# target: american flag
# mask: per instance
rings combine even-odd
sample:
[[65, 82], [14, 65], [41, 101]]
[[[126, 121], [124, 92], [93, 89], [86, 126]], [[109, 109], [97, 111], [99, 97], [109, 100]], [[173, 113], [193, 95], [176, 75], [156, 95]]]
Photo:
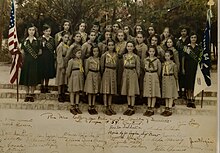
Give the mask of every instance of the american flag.
[[8, 42], [9, 50], [12, 56], [12, 66], [10, 72], [10, 83], [14, 84], [12, 83], [18, 79], [19, 68], [20, 69], [22, 65], [22, 57], [21, 53], [19, 49], [19, 45], [17, 36], [16, 23], [15, 3], [15, 1], [13, 0], [11, 0], [11, 5], [10, 22], [9, 29]]

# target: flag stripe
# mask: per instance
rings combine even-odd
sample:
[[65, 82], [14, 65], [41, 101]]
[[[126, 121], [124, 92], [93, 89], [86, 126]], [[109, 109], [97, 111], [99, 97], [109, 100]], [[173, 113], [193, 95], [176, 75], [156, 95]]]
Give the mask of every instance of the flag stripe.
[[22, 64], [22, 58], [21, 53], [18, 47], [18, 42], [16, 26], [16, 20], [15, 5], [15, 1], [13, 0], [11, 0], [11, 5], [10, 22], [9, 27], [8, 42], [9, 50], [12, 56], [12, 64], [10, 72], [10, 83], [14, 83], [18, 78], [19, 69], [21, 68]]

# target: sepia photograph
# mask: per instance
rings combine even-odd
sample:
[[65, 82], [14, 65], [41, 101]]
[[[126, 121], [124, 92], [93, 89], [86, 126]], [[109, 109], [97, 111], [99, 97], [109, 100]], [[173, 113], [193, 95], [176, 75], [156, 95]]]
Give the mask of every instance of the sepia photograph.
[[219, 153], [219, 98], [218, 67], [219, 56], [218, 51], [220, 34], [218, 30], [219, 16], [219, 5], [218, 0], [0, 0], [0, 118], [0, 153], [131, 153]]

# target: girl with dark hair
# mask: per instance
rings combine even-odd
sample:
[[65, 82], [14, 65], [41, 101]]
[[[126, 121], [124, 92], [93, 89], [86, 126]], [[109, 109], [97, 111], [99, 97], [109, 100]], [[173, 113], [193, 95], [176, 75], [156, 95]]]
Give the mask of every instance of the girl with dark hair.
[[153, 109], [155, 108], [156, 98], [160, 98], [161, 96], [160, 87], [160, 83], [159, 79], [161, 72], [161, 63], [159, 59], [157, 57], [157, 50], [156, 46], [150, 46], [148, 52], [148, 54], [147, 58], [144, 59], [143, 64], [145, 72], [143, 84], [143, 97], [147, 97], [148, 107], [147, 111], [142, 115], [146, 116], [150, 116], [154, 115], [154, 111]]
[[161, 62], [162, 64], [164, 61], [164, 56], [165, 52], [159, 44], [160, 44], [160, 39], [159, 35], [155, 34], [151, 36], [150, 39], [151, 45], [155, 45], [157, 49], [158, 53], [158, 58]]
[[202, 48], [197, 43], [197, 34], [193, 32], [190, 35], [190, 44], [186, 45], [188, 46], [184, 48], [185, 53], [184, 62], [184, 66], [185, 70], [183, 70], [183, 74], [184, 73], [187, 80], [186, 85], [185, 83], [185, 88], [187, 92], [187, 107], [197, 108], [196, 107], [194, 101], [195, 101], [193, 93], [194, 93], [194, 87], [196, 74], [198, 63], [200, 62], [202, 54]]
[[62, 23], [62, 30], [55, 35], [55, 45], [58, 46], [61, 41], [60, 41], [62, 37], [62, 32], [65, 32], [63, 31], [67, 32], [69, 36], [68, 45], [70, 45], [71, 35], [71, 21], [70, 21], [66, 19], [64, 19]]
[[[39, 55], [39, 66], [41, 70], [41, 93], [49, 93], [48, 85], [49, 83], [49, 79], [50, 79], [54, 78], [56, 73], [55, 66], [55, 48], [56, 50], [55, 43], [55, 39], [50, 36], [51, 32], [51, 28], [50, 26], [45, 24], [43, 27], [43, 35], [40, 39], [40, 44], [42, 49], [42, 53], [40, 57]], [[45, 81], [45, 85], [44, 87], [44, 83]]]
[[67, 45], [69, 38], [69, 32], [64, 31], [61, 33], [62, 39], [61, 37], [61, 42], [59, 44], [56, 49], [57, 57], [57, 62], [56, 79], [56, 83], [58, 87], [58, 95], [59, 93], [58, 101], [60, 102], [64, 102], [65, 100], [65, 87], [67, 82], [66, 77], [66, 62], [65, 58], [67, 53], [68, 48], [69, 50], [69, 45]]
[[126, 50], [124, 51], [127, 53], [123, 55], [123, 71], [122, 84], [121, 95], [126, 95], [127, 97], [128, 109], [122, 114], [130, 116], [134, 114], [135, 113], [134, 109], [135, 101], [135, 96], [140, 94], [139, 87], [138, 78], [140, 74], [140, 58], [134, 53], [135, 47], [135, 43], [132, 41], [128, 41], [126, 45]]
[[84, 92], [89, 95], [88, 96], [89, 107], [88, 111], [90, 115], [98, 114], [98, 113], [95, 108], [95, 104], [96, 96], [100, 91], [101, 74], [100, 73], [100, 51], [98, 47], [99, 46], [95, 46], [90, 50], [92, 50], [91, 55], [86, 61], [85, 70], [86, 79], [84, 88]]
[[123, 28], [123, 30], [125, 34], [127, 39], [125, 40], [130, 41], [134, 41], [135, 38], [132, 36], [132, 29], [127, 25], [126, 24]]
[[99, 41], [98, 46], [100, 50], [101, 55], [104, 54], [107, 50], [107, 42], [110, 38], [111, 40], [111, 31], [105, 30], [104, 31], [101, 36], [100, 39], [100, 43]]
[[82, 58], [84, 61], [84, 63], [86, 59], [90, 57], [91, 52], [91, 48], [96, 45], [97, 45], [96, 40], [97, 36], [95, 31], [91, 31], [89, 35], [89, 40], [82, 45]]
[[171, 35], [170, 28], [169, 27], [165, 27], [162, 34], [160, 36], [161, 43], [160, 44], [163, 49], [164, 50], [168, 49], [166, 48], [166, 44], [165, 44], [168, 38], [172, 38], [174, 36]]
[[65, 58], [65, 59], [66, 67], [68, 62], [74, 55], [75, 51], [75, 50], [80, 49], [81, 49], [82, 41], [82, 37], [81, 35], [78, 31], [73, 34], [73, 38], [71, 39], [73, 39], [73, 43], [72, 43], [67, 51]]
[[172, 50], [169, 50], [165, 51], [165, 62], [163, 63], [162, 74], [162, 98], [166, 99], [165, 100], [165, 111], [160, 114], [164, 116], [168, 116], [172, 115], [172, 109], [171, 111], [173, 104], [174, 100], [177, 99], [178, 95], [178, 87], [177, 89], [178, 83], [178, 74], [177, 65], [172, 61], [173, 55], [173, 54]]
[[120, 29], [121, 29], [120, 25], [118, 23], [114, 23], [112, 27], [112, 38], [115, 42], [116, 41], [119, 28]]
[[83, 20], [82, 22], [78, 24], [78, 31], [81, 35], [82, 41], [82, 43], [85, 43], [87, 40], [88, 35], [87, 34], [85, 31], [86, 31], [87, 24], [86, 26], [86, 24]]
[[188, 37], [189, 33], [189, 29], [187, 27], [183, 26], [181, 28], [181, 36], [178, 40], [176, 44], [176, 48], [178, 52], [179, 56], [180, 66], [178, 78], [179, 80], [179, 94], [180, 98], [182, 98], [186, 99], [185, 80], [185, 75], [184, 75], [182, 70], [184, 69], [183, 66], [184, 53], [184, 47], [188, 45], [190, 42], [189, 35]]
[[172, 50], [173, 54], [174, 62], [177, 66], [177, 67], [178, 73], [180, 68], [179, 56], [178, 52], [174, 46], [176, 46], [174, 44], [174, 40], [172, 38], [168, 38], [165, 44], [167, 49], [168, 50]]
[[101, 67], [102, 77], [101, 86], [101, 90], [100, 90], [103, 95], [103, 98], [105, 109], [104, 113], [107, 115], [114, 115], [117, 113], [112, 109], [111, 104], [112, 106], [112, 96], [117, 94], [117, 81], [116, 77], [118, 64], [118, 56], [115, 49], [115, 43], [113, 40], [109, 39], [107, 42], [107, 46], [108, 50], [101, 56]]
[[152, 25], [148, 27], [147, 32], [147, 37], [146, 35], [147, 39], [147, 45], [148, 45], [152, 44], [150, 42], [150, 37], [155, 34], [156, 34], [156, 29], [155, 31], [154, 25], [153, 27]]
[[81, 49], [79, 48], [74, 51], [74, 55], [72, 59], [69, 60], [66, 72], [66, 74], [68, 81], [68, 90], [70, 94], [70, 99], [71, 105], [70, 112], [74, 115], [78, 114], [82, 114], [81, 110], [79, 108], [79, 104], [80, 92], [84, 91], [83, 90], [84, 84], [84, 75], [83, 62], [81, 58]]
[[24, 61], [21, 70], [20, 79], [19, 84], [25, 86], [26, 93], [25, 100], [23, 101], [27, 102], [29, 101], [34, 102], [34, 91], [36, 87], [40, 82], [39, 69], [38, 61], [39, 59], [39, 55], [42, 54], [42, 51], [40, 47], [40, 43], [38, 39], [34, 36], [36, 36], [36, 28], [34, 24], [28, 24], [27, 27], [25, 37], [27, 34], [27, 36], [21, 45], [21, 52], [23, 56]]

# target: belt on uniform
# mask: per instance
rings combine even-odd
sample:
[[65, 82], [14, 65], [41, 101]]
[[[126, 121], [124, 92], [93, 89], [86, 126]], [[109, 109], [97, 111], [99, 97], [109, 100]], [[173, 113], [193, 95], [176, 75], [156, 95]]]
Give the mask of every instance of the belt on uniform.
[[153, 73], [157, 72], [157, 70], [145, 70], [145, 72]]
[[89, 71], [94, 72], [99, 72], [99, 70], [95, 70], [89, 69]]
[[136, 68], [134, 67], [123, 67], [126, 69], [131, 69], [132, 70]]
[[170, 74], [164, 74], [164, 76], [171, 76], [175, 74], [172, 73]]
[[76, 68], [72, 69], [72, 71], [79, 70], [81, 70], [79, 68]]
[[110, 67], [106, 66], [105, 68], [113, 69], [113, 70], [117, 68], [115, 67]]

